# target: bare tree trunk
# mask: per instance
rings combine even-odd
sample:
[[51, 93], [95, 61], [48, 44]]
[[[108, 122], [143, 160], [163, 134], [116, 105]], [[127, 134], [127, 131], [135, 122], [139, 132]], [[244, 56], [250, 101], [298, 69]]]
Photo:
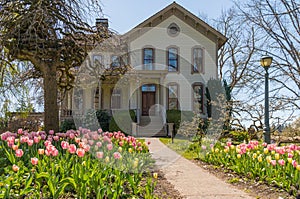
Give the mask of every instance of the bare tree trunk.
[[44, 81], [44, 120], [45, 130], [48, 134], [49, 130], [53, 130], [56, 132], [60, 131], [59, 130], [59, 116], [57, 98], [58, 89], [57, 86], [56, 73], [57, 67], [53, 65], [49, 64], [50, 65], [46, 65], [43, 67], [44, 71], [43, 75]]

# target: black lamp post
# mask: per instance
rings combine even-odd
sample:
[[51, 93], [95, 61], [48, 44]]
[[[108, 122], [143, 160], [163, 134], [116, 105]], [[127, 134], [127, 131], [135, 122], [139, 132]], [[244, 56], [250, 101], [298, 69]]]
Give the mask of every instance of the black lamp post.
[[265, 116], [264, 133], [264, 141], [269, 144], [271, 141], [270, 131], [269, 116], [269, 75], [268, 70], [272, 62], [272, 60], [273, 58], [269, 56], [264, 56], [266, 57], [262, 57], [260, 61], [261, 66], [263, 66], [266, 72], [265, 75]]

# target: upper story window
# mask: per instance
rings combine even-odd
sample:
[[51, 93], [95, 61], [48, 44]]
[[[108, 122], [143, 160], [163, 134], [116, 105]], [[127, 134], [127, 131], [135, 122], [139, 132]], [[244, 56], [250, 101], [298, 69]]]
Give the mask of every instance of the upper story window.
[[144, 48], [143, 51], [143, 61], [144, 69], [147, 70], [153, 70], [154, 68], [153, 63], [154, 65], [154, 49], [152, 48]]
[[168, 64], [168, 71], [172, 72], [177, 71], [178, 71], [179, 66], [178, 61], [178, 48], [172, 47], [170, 48], [168, 48], [167, 56]]
[[102, 55], [93, 55], [93, 65], [96, 66], [101, 66], [103, 63], [103, 59]]
[[203, 113], [204, 103], [204, 95], [203, 84], [199, 83], [194, 83], [192, 87], [193, 87], [193, 104], [194, 108], [193, 106], [195, 112], [198, 112]]
[[203, 73], [204, 71], [204, 49], [199, 47], [195, 47], [197, 48], [193, 48], [192, 57], [192, 73]]
[[170, 83], [168, 86], [168, 110], [178, 110], [178, 84], [176, 83]]
[[116, 55], [112, 55], [111, 58], [111, 67], [113, 68], [120, 67], [121, 66], [120, 57]]

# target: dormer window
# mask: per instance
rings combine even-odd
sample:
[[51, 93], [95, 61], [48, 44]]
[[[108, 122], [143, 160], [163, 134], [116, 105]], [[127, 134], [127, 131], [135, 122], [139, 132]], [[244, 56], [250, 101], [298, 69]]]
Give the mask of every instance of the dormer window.
[[178, 35], [180, 31], [180, 29], [178, 25], [174, 23], [171, 23], [168, 27], [167, 31], [170, 36], [174, 37]]

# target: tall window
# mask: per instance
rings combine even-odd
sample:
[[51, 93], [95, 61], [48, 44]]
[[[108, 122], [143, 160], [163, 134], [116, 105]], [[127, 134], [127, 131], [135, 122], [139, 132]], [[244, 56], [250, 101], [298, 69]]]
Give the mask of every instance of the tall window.
[[121, 90], [119, 89], [114, 89], [112, 90], [111, 99], [111, 109], [120, 109], [121, 107]]
[[154, 49], [150, 48], [144, 48], [143, 51], [143, 59], [144, 69], [147, 70], [153, 70], [154, 66], [153, 68], [154, 58]]
[[111, 67], [114, 68], [122, 66], [121, 65], [120, 61], [120, 57], [116, 55], [112, 55], [111, 58]]
[[168, 85], [168, 109], [171, 110], [178, 110], [178, 84], [174, 83]]
[[204, 71], [204, 50], [201, 48], [193, 48], [193, 52], [192, 69], [192, 73], [203, 73]]
[[100, 55], [96, 54], [98, 55], [93, 55], [93, 62], [94, 66], [101, 66], [103, 63], [103, 59], [102, 55]]
[[203, 113], [203, 109], [204, 103], [203, 105], [204, 99], [203, 101], [204, 95], [203, 85], [200, 83], [196, 83], [194, 84], [193, 85], [193, 101], [194, 111], [197, 112]]
[[168, 48], [167, 56], [168, 62], [168, 71], [178, 71], [178, 49], [176, 48]]

